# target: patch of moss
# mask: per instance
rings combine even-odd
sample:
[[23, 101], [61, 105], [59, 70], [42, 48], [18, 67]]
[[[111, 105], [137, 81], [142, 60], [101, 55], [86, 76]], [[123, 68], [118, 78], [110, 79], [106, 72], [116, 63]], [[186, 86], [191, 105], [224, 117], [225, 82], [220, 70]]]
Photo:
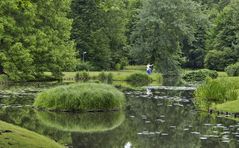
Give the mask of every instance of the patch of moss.
[[63, 146], [48, 138], [31, 131], [15, 126], [11, 124], [5, 123], [7, 122], [0, 121], [0, 146], [6, 148], [10, 147], [13, 148], [43, 148], [41, 147], [48, 148], [63, 148]]

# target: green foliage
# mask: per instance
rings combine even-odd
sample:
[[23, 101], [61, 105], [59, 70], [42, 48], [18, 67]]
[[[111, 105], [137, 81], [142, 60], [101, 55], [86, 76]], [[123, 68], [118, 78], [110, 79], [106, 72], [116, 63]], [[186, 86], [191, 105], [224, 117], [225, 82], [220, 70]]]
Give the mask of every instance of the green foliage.
[[7, 75], [1, 74], [0, 77], [0, 82], [2, 81], [5, 82], [3, 81], [8, 81], [9, 79]]
[[239, 57], [238, 48], [239, 50], [238, 46], [239, 22], [238, 16], [239, 18], [239, 1], [235, 0], [232, 0], [229, 5], [226, 6], [221, 13], [217, 16], [213, 25], [209, 31], [208, 33], [207, 42], [207, 47], [206, 45], [207, 50], [212, 50], [212, 52], [209, 52], [206, 58], [206, 66], [211, 69], [213, 69], [224, 70], [227, 66], [236, 62]]
[[101, 1], [89, 0], [85, 1], [79, 0], [73, 0], [71, 5], [72, 11], [71, 15], [73, 19], [72, 37], [76, 42], [79, 53], [79, 58], [81, 58], [83, 52], [87, 52], [85, 59], [93, 65], [96, 70], [107, 70], [115, 67], [115, 63], [121, 63], [122, 59], [127, 56], [127, 52], [124, 47], [126, 44], [126, 38], [125, 34], [126, 28], [126, 15], [124, 7], [124, 2], [120, 0], [111, 0]]
[[214, 103], [218, 104], [223, 103], [227, 101], [230, 101], [238, 99], [239, 95], [238, 91], [239, 87], [239, 83], [238, 79], [224, 78], [220, 78], [222, 79], [214, 79], [216, 80], [208, 79], [205, 82], [205, 83], [198, 87], [195, 93], [196, 100], [195, 101], [197, 102], [195, 102], [198, 107], [202, 109], [209, 109], [210, 105]]
[[152, 82], [152, 78], [151, 78], [146, 74], [138, 73], [134, 73], [136, 74], [133, 74], [126, 78], [126, 81], [131, 82], [129, 83], [135, 86], [142, 86], [147, 85]]
[[35, 100], [34, 105], [35, 106], [39, 108], [43, 108], [48, 110], [67, 111], [97, 111], [104, 110], [102, 111], [109, 110], [119, 110], [124, 108], [125, 101], [125, 97], [123, 93], [119, 91], [115, 88], [113, 86], [104, 84], [88, 83], [84, 83], [80, 84], [74, 84], [65, 86], [61, 86], [50, 89], [39, 94], [38, 95]]
[[88, 71], [94, 69], [92, 65], [88, 62], [79, 62], [76, 67], [76, 70], [79, 71], [84, 71], [82, 70]]
[[80, 114], [76, 113], [72, 114], [73, 113], [60, 113], [62, 114], [51, 112], [37, 112], [37, 116], [38, 118], [41, 122], [49, 127], [55, 128], [62, 131], [73, 132], [90, 133], [99, 132], [103, 132], [111, 130], [117, 127], [124, 121], [125, 117], [124, 113], [122, 112], [117, 112], [97, 113], [84, 113]]
[[115, 66], [115, 70], [119, 71], [121, 68], [121, 64], [117, 63]]
[[208, 69], [217, 70], [223, 71], [227, 66], [236, 62], [237, 60], [236, 56], [237, 56], [235, 52], [234, 52], [230, 49], [226, 49], [223, 51], [213, 50], [209, 51], [205, 58], [205, 65]]
[[67, 18], [70, 6], [70, 0], [54, 0], [50, 1], [46, 0], [32, 1], [22, 1], [24, 0], [16, 1], [7, 0], [0, 2], [0, 61], [3, 71], [8, 75], [10, 79], [18, 81], [27, 80], [33, 80], [43, 75], [43, 72], [47, 71], [51, 72], [57, 78], [62, 77], [61, 72], [64, 70], [73, 70], [75, 63], [75, 54], [73, 41], [70, 41], [70, 33], [72, 21]]
[[77, 82], [80, 81], [84, 81], [85, 82], [89, 80], [90, 78], [89, 73], [88, 73], [84, 71], [82, 72], [77, 72], [75, 78], [75, 79]]
[[231, 65], [228, 66], [228, 68], [227, 66], [225, 70], [228, 75], [231, 76], [239, 76], [239, 62], [236, 63]]
[[180, 73], [179, 68], [179, 64], [181, 45], [182, 41], [186, 39], [190, 42], [195, 40], [194, 36], [196, 31], [196, 27], [199, 22], [203, 22], [203, 15], [198, 4], [190, 0], [148, 0], [143, 2], [143, 7], [139, 15], [139, 21], [136, 26], [136, 28], [132, 36], [132, 41], [134, 45], [134, 51], [133, 51], [138, 58], [142, 58], [157, 64], [156, 64], [158, 68], [162, 73], [166, 75], [170, 74], [177, 75]]
[[107, 73], [101, 72], [98, 76], [98, 80], [104, 83], [106, 83], [111, 84], [113, 81], [113, 74], [111, 73], [105, 74]]
[[183, 77], [184, 80], [188, 82], [203, 81], [204, 81], [207, 77], [214, 78], [214, 79], [218, 77], [218, 75], [216, 71], [209, 70], [205, 69], [201, 70], [199, 70], [186, 73]]

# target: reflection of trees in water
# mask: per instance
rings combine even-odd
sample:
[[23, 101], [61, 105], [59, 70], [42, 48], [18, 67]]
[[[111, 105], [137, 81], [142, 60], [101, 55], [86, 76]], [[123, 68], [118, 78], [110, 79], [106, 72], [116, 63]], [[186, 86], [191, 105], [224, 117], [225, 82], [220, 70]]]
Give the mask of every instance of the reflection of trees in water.
[[[196, 131], [200, 132], [204, 134], [210, 134], [212, 131], [212, 129], [203, 125], [206, 123], [216, 123], [221, 121], [216, 121], [210, 117], [206, 116], [200, 116], [195, 112], [193, 111], [193, 107], [187, 107], [183, 108], [178, 106], [169, 107], [163, 106], [167, 104], [167, 101], [162, 101], [144, 98], [128, 98], [128, 103], [131, 107], [127, 114], [135, 116], [135, 118], [126, 118], [125, 122], [120, 126], [114, 130], [106, 132], [93, 134], [89, 134], [75, 133], [72, 134], [73, 146], [76, 147], [122, 147], [128, 142], [132, 143], [133, 147], [159, 147], [181, 148], [214, 147], [222, 147], [228, 145], [223, 143], [218, 139], [212, 139], [204, 141], [200, 140], [200, 135], [192, 135], [191, 132]], [[154, 135], [138, 135], [136, 134], [143, 131], [156, 132], [158, 131], [169, 134], [168, 136]], [[164, 124], [155, 120], [160, 119], [165, 120]], [[159, 103], [163, 103], [162, 106], [158, 106]], [[188, 127], [189, 131], [183, 131]], [[235, 143], [230, 143], [229, 145], [235, 145]], [[150, 123], [145, 123], [145, 121], [150, 121]], [[162, 115], [166, 116], [163, 119]], [[231, 121], [228, 125], [232, 124]], [[171, 127], [175, 126], [175, 128]]]

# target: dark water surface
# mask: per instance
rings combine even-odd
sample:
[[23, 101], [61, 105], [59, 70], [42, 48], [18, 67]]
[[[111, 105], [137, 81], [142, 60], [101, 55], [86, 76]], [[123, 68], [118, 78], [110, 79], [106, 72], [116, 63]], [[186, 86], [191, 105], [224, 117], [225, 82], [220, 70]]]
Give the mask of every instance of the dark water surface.
[[125, 112], [97, 113], [82, 113], [78, 114], [62, 113], [53, 113], [34, 110], [32, 106], [36, 92], [45, 87], [40, 87], [36, 89], [21, 87], [14, 88], [15, 94], [4, 94], [0, 95], [0, 120], [8, 122], [20, 126], [51, 138], [67, 147], [86, 148], [113, 148], [117, 147], [128, 148], [132, 147], [141, 148], [202, 148], [235, 148], [239, 147], [239, 122], [234, 121], [227, 119], [197, 112], [194, 107], [192, 101], [192, 90], [185, 91], [177, 90], [155, 90], [147, 89], [140, 91], [126, 91], [127, 101], [127, 106]]

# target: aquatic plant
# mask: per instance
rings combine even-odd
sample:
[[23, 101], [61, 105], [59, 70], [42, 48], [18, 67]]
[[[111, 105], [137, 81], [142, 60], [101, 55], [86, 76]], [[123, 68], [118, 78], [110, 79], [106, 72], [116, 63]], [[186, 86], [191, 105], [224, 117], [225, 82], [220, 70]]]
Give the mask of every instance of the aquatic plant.
[[97, 111], [116, 110], [120, 110], [124, 108], [125, 102], [125, 98], [124, 94], [111, 85], [104, 84], [90, 83], [84, 83], [80, 84], [75, 84], [63, 86], [59, 86], [45, 91], [38, 94], [33, 105], [37, 107], [50, 110], [63, 111]]
[[82, 114], [74, 113], [67, 113], [41, 112], [37, 112], [37, 118], [44, 124], [49, 127], [58, 129], [59, 130], [64, 131], [88, 133], [97, 132], [101, 132], [111, 130], [117, 127], [123, 123], [125, 116], [123, 112], [115, 112], [95, 113], [80, 113]]
[[199, 86], [195, 92], [195, 102], [198, 107], [202, 109], [208, 109], [214, 102], [214, 104], [218, 104], [223, 103], [227, 101], [230, 101], [238, 99], [239, 93], [239, 79], [228, 78], [212, 79], [208, 78], [201, 86]]

